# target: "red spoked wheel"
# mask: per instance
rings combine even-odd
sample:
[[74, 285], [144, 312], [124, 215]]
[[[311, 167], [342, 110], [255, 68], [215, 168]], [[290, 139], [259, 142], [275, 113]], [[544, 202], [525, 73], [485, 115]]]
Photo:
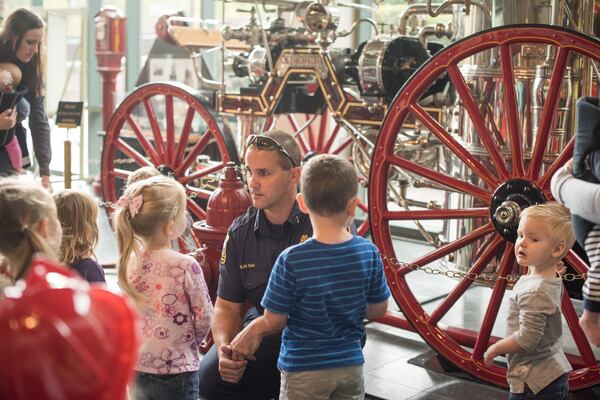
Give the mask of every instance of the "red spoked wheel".
[[[550, 184], [551, 176], [573, 155], [573, 138], [566, 144], [560, 140], [573, 116], [569, 113], [573, 104], [568, 92], [575, 59], [600, 61], [600, 41], [582, 34], [546, 26], [518, 25], [485, 31], [462, 40], [440, 51], [416, 72], [395, 98], [383, 123], [376, 145], [370, 175], [369, 208], [373, 238], [382, 254], [389, 286], [404, 316], [429, 345], [459, 368], [486, 381], [506, 387], [506, 369], [501, 362], [491, 367], [484, 365], [483, 356], [489, 345], [504, 336], [506, 304], [510, 286], [506, 277], [519, 272], [513, 252], [520, 209], [552, 199]], [[578, 324], [577, 310], [581, 304], [565, 290], [562, 303], [564, 348], [573, 367], [569, 382], [572, 390], [600, 383], [600, 363]], [[457, 94], [461, 125], [441, 124], [428, 114], [420, 103], [428, 87], [446, 74]], [[434, 167], [403, 157], [397, 146], [402, 127], [409, 117], [420, 122], [430, 134], [429, 146], [437, 146], [443, 156]], [[552, 48], [554, 62], [537, 76], [522, 73], [520, 56], [530, 50]], [[410, 227], [413, 221], [420, 222], [433, 239], [403, 247], [402, 243], [392, 243], [392, 230]], [[587, 265], [571, 250], [565, 259], [578, 275], [587, 272]], [[407, 207], [394, 201], [393, 193], [398, 191], [427, 205]], [[412, 178], [407, 183], [394, 180], [398, 170]], [[544, 100], [541, 106], [532, 93]]]
[[218, 184], [218, 174], [229, 161], [239, 162], [235, 142], [228, 128], [209, 103], [198, 91], [187, 86], [173, 82], [151, 83], [140, 86], [127, 96], [116, 109], [107, 127], [102, 156], [102, 187], [105, 201], [112, 202], [117, 200], [130, 175], [137, 169], [144, 166], [153, 166], [165, 175], [173, 176], [185, 187], [189, 197], [187, 204], [189, 212], [197, 219], [206, 219], [206, 202]]
[[[360, 185], [366, 185], [368, 173], [368, 164], [360, 161], [370, 158], [370, 148], [364, 141], [358, 142], [359, 138], [353, 138], [346, 129], [332, 118], [328, 109], [324, 107], [323, 112], [316, 114], [281, 114], [269, 117], [266, 122], [264, 130], [280, 129], [289, 132], [294, 132], [301, 149], [303, 159], [308, 158], [314, 154], [334, 154], [348, 157], [354, 164], [358, 172]], [[358, 206], [365, 214], [365, 218], [357, 227], [357, 233], [362, 236], [368, 235], [369, 229], [369, 220], [366, 215], [368, 208], [366, 204], [361, 201]], [[362, 152], [369, 152], [369, 157], [357, 157], [352, 153], [357, 153], [356, 146], [361, 146], [367, 150]]]

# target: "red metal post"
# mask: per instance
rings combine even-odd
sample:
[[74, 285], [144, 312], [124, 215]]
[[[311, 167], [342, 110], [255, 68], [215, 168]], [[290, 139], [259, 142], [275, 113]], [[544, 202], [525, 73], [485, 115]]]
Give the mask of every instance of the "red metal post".
[[95, 52], [97, 59], [97, 71], [102, 75], [103, 83], [103, 130], [107, 127], [115, 106], [115, 99], [116, 79], [121, 70], [121, 60], [125, 53], [125, 45], [126, 33], [125, 29], [126, 19], [121, 11], [113, 7], [104, 7], [94, 16], [95, 32], [96, 36], [95, 41]]

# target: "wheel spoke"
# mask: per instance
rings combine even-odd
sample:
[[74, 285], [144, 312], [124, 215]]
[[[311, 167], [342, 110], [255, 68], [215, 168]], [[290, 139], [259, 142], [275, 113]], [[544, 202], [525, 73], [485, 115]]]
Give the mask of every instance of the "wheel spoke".
[[358, 205], [359, 208], [364, 212], [368, 212], [368, 207], [365, 203], [364, 204], [361, 200]]
[[[494, 231], [493, 225], [490, 222], [484, 225], [463, 236], [457, 240], [444, 245], [412, 262], [413, 265], [424, 266], [449, 254], [468, 245]], [[399, 275], [408, 273], [413, 270], [409, 267], [405, 267], [398, 270]]]
[[267, 118], [264, 125], [263, 131], [268, 131], [272, 130], [274, 126], [275, 126], [277, 121], [273, 115], [272, 115], [268, 117]]
[[398, 157], [394, 155], [388, 155], [387, 158], [390, 163], [404, 169], [415, 172], [417, 174], [462, 193], [465, 193], [482, 199], [488, 203], [491, 196], [490, 192], [461, 180], [445, 175], [422, 166], [418, 164]]
[[566, 322], [572, 335], [577, 348], [586, 367], [592, 366], [596, 364], [596, 358], [586, 337], [579, 324], [579, 319], [575, 310], [571, 299], [567, 290], [563, 286], [563, 293], [561, 305], [562, 311]]
[[[497, 279], [494, 285], [489, 303], [484, 316], [482, 325], [473, 350], [473, 360], [481, 360], [490, 340], [491, 332], [495, 321], [506, 289], [507, 283], [507, 279]], [[499, 277], [506, 277], [511, 271], [515, 263], [515, 261], [512, 243], [506, 242], [506, 247], [500, 264], [498, 273]]]
[[511, 51], [510, 45], [502, 45], [500, 48], [500, 57], [502, 72], [502, 78], [504, 85], [504, 107], [505, 113], [504, 117], [507, 123], [510, 140], [511, 151], [512, 169], [513, 176], [524, 176], [525, 174], [521, 146], [518, 111], [517, 110], [517, 100], [515, 90], [515, 85]]
[[411, 104], [410, 109], [416, 117], [450, 149], [474, 172], [482, 179], [486, 182], [489, 187], [495, 187], [497, 184], [496, 180], [489, 172], [483, 164], [461, 145], [435, 120], [420, 106], [416, 104]]
[[573, 250], [569, 250], [566, 257], [567, 261], [575, 271], [579, 274], [584, 274], [588, 273], [588, 269], [587, 265], [579, 255]]
[[499, 150], [494, 142], [490, 131], [486, 126], [485, 121], [479, 110], [479, 109], [459, 69], [455, 64], [448, 67], [448, 73], [471, 120], [475, 126], [479, 137], [486, 149], [501, 178], [506, 179], [509, 177], [505, 162]]
[[[317, 149], [316, 144], [314, 129], [311, 123], [306, 128], [308, 132], [308, 136], [310, 147], [310, 149], [314, 151], [318, 151], [318, 147]], [[306, 114], [305, 117], [305, 123], [309, 121], [311, 117], [310, 116]]]
[[225, 167], [225, 163], [221, 162], [217, 164], [208, 168], [206, 168], [186, 176], [182, 176], [179, 180], [184, 185], [193, 180], [202, 178], [210, 174], [220, 170], [224, 168]]
[[204, 220], [206, 219], [206, 212], [192, 199], [187, 198], [187, 207], [189, 211], [197, 217], [197, 219]]
[[153, 107], [149, 99], [144, 99], [143, 102], [146, 112], [153, 134], [155, 142], [155, 146], [161, 160], [165, 160], [166, 155], [163, 141], [161, 132], [155, 112]]
[[202, 188], [189, 185], [185, 186], [186, 190], [186, 193], [190, 196], [207, 200], [209, 199], [213, 192], [214, 191], [207, 190]]
[[546, 170], [543, 177], [540, 180], [538, 184], [540, 188], [545, 189], [550, 189], [550, 182], [553, 176], [559, 168], [563, 166], [573, 155], [575, 138], [573, 137], [568, 143], [563, 150], [559, 156], [554, 161]]
[[528, 177], [533, 180], [537, 180], [543, 161], [543, 157], [545, 153], [548, 138], [553, 125], [553, 121], [556, 116], [556, 112], [558, 105], [559, 95], [566, 67], [569, 51], [567, 48], [560, 48], [556, 57], [552, 73], [552, 77], [546, 98], [545, 99], [539, 124], [539, 128], [532, 153], [531, 161], [528, 173]]
[[323, 148], [324, 140], [328, 130], [328, 121], [329, 113], [326, 107], [321, 114], [320, 119], [316, 150], [320, 153], [325, 153]]
[[195, 160], [198, 155], [202, 152], [208, 144], [212, 136], [212, 135], [208, 127], [207, 130], [203, 133], [198, 141], [187, 155], [180, 165], [177, 167], [176, 174], [178, 176], [182, 175], [185, 170], [190, 167]]
[[475, 280], [469, 277], [477, 275], [482, 272], [504, 241], [500, 236], [496, 235], [492, 243], [486, 248], [484, 252], [458, 284], [437, 307], [430, 315], [429, 324], [437, 324], [456, 302], [474, 282]]
[[323, 150], [323, 153], [330, 153], [330, 150], [341, 128], [341, 126], [340, 125], [336, 123], [335, 126], [328, 139]]
[[492, 130], [492, 133], [500, 145], [503, 146], [505, 143], [501, 133], [493, 119], [494, 113], [490, 104], [488, 103], [487, 103], [482, 105], [483, 111], [485, 116], [488, 118], [489, 122], [490, 129]]
[[166, 108], [166, 136], [167, 140], [166, 147], [166, 159], [168, 163], [173, 163], [174, 159], [175, 148], [174, 131], [174, 120], [173, 99], [172, 95], [165, 96]]
[[174, 166], [178, 165], [182, 162], [185, 151], [188, 141], [191, 130], [191, 126], [195, 112], [195, 110], [189, 105], [187, 111], [185, 120], [182, 128], [181, 135], [179, 139], [179, 143], [177, 147], [176, 158], [175, 156]]
[[114, 168], [112, 172], [112, 175], [116, 178], [121, 179], [125, 181], [127, 181], [129, 177], [132, 173], [132, 171], [116, 168]]
[[347, 138], [344, 142], [339, 145], [336, 149], [330, 152], [330, 154], [339, 154], [343, 151], [353, 143], [353, 139], [351, 138]]
[[425, 220], [440, 219], [476, 218], [482, 218], [489, 217], [489, 208], [473, 208], [471, 209], [431, 209], [421, 210], [399, 211], [387, 211], [383, 212], [382, 217], [385, 220], [412, 220], [421, 219]]
[[119, 138], [115, 143], [115, 146], [121, 151], [133, 159], [138, 165], [143, 166], [153, 166], [152, 162], [145, 157], [132, 147], [126, 143], [123, 139]]
[[295, 137], [296, 139], [299, 143], [302, 149], [302, 154], [307, 154], [310, 150], [310, 149], [305, 140], [302, 134], [303, 133], [298, 130], [300, 129], [298, 124], [295, 118], [292, 114], [287, 114], [288, 121], [289, 121], [295, 133]]
[[131, 115], [127, 115], [127, 121], [134, 133], [139, 143], [154, 164], [155, 165], [160, 165], [161, 161], [160, 157], [152, 145], [148, 140], [143, 134], [138, 124], [133, 119]]

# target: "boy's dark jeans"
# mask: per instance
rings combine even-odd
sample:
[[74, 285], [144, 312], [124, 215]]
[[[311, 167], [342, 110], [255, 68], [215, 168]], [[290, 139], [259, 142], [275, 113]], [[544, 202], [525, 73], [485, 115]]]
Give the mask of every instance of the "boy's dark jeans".
[[524, 393], [510, 393], [509, 400], [528, 400], [532, 399], [539, 400], [563, 400], [567, 399], [569, 389], [568, 382], [568, 373], [562, 375], [545, 387], [535, 395], [526, 385]]
[[137, 372], [135, 377], [134, 400], [170, 400], [174, 399], [189, 400], [197, 400], [199, 397], [199, 375], [197, 371], [195, 372], [188, 372], [176, 374], [165, 375], [161, 375]]

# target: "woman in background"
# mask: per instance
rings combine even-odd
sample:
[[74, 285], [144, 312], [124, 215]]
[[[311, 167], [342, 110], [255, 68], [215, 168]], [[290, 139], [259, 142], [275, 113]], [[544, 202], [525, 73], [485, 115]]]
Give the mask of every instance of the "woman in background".
[[[44, 35], [44, 23], [38, 15], [24, 8], [20, 8], [14, 11], [4, 20], [0, 34], [0, 62], [13, 62], [21, 69], [23, 76], [21, 85], [28, 89], [26, 99], [30, 105], [30, 111], [28, 122], [31, 133], [34, 152], [39, 165], [42, 185], [51, 190], [49, 165], [51, 159], [50, 128], [44, 105], [44, 58], [42, 42]], [[0, 114], [0, 129], [7, 129], [11, 127], [2, 125], [8, 125], [12, 122], [16, 129], [16, 133], [23, 152], [23, 166], [29, 166], [29, 159], [27, 150], [25, 130], [21, 123], [16, 123], [16, 111], [5, 115]], [[10, 174], [14, 172], [5, 149], [0, 146], [0, 174]]]

